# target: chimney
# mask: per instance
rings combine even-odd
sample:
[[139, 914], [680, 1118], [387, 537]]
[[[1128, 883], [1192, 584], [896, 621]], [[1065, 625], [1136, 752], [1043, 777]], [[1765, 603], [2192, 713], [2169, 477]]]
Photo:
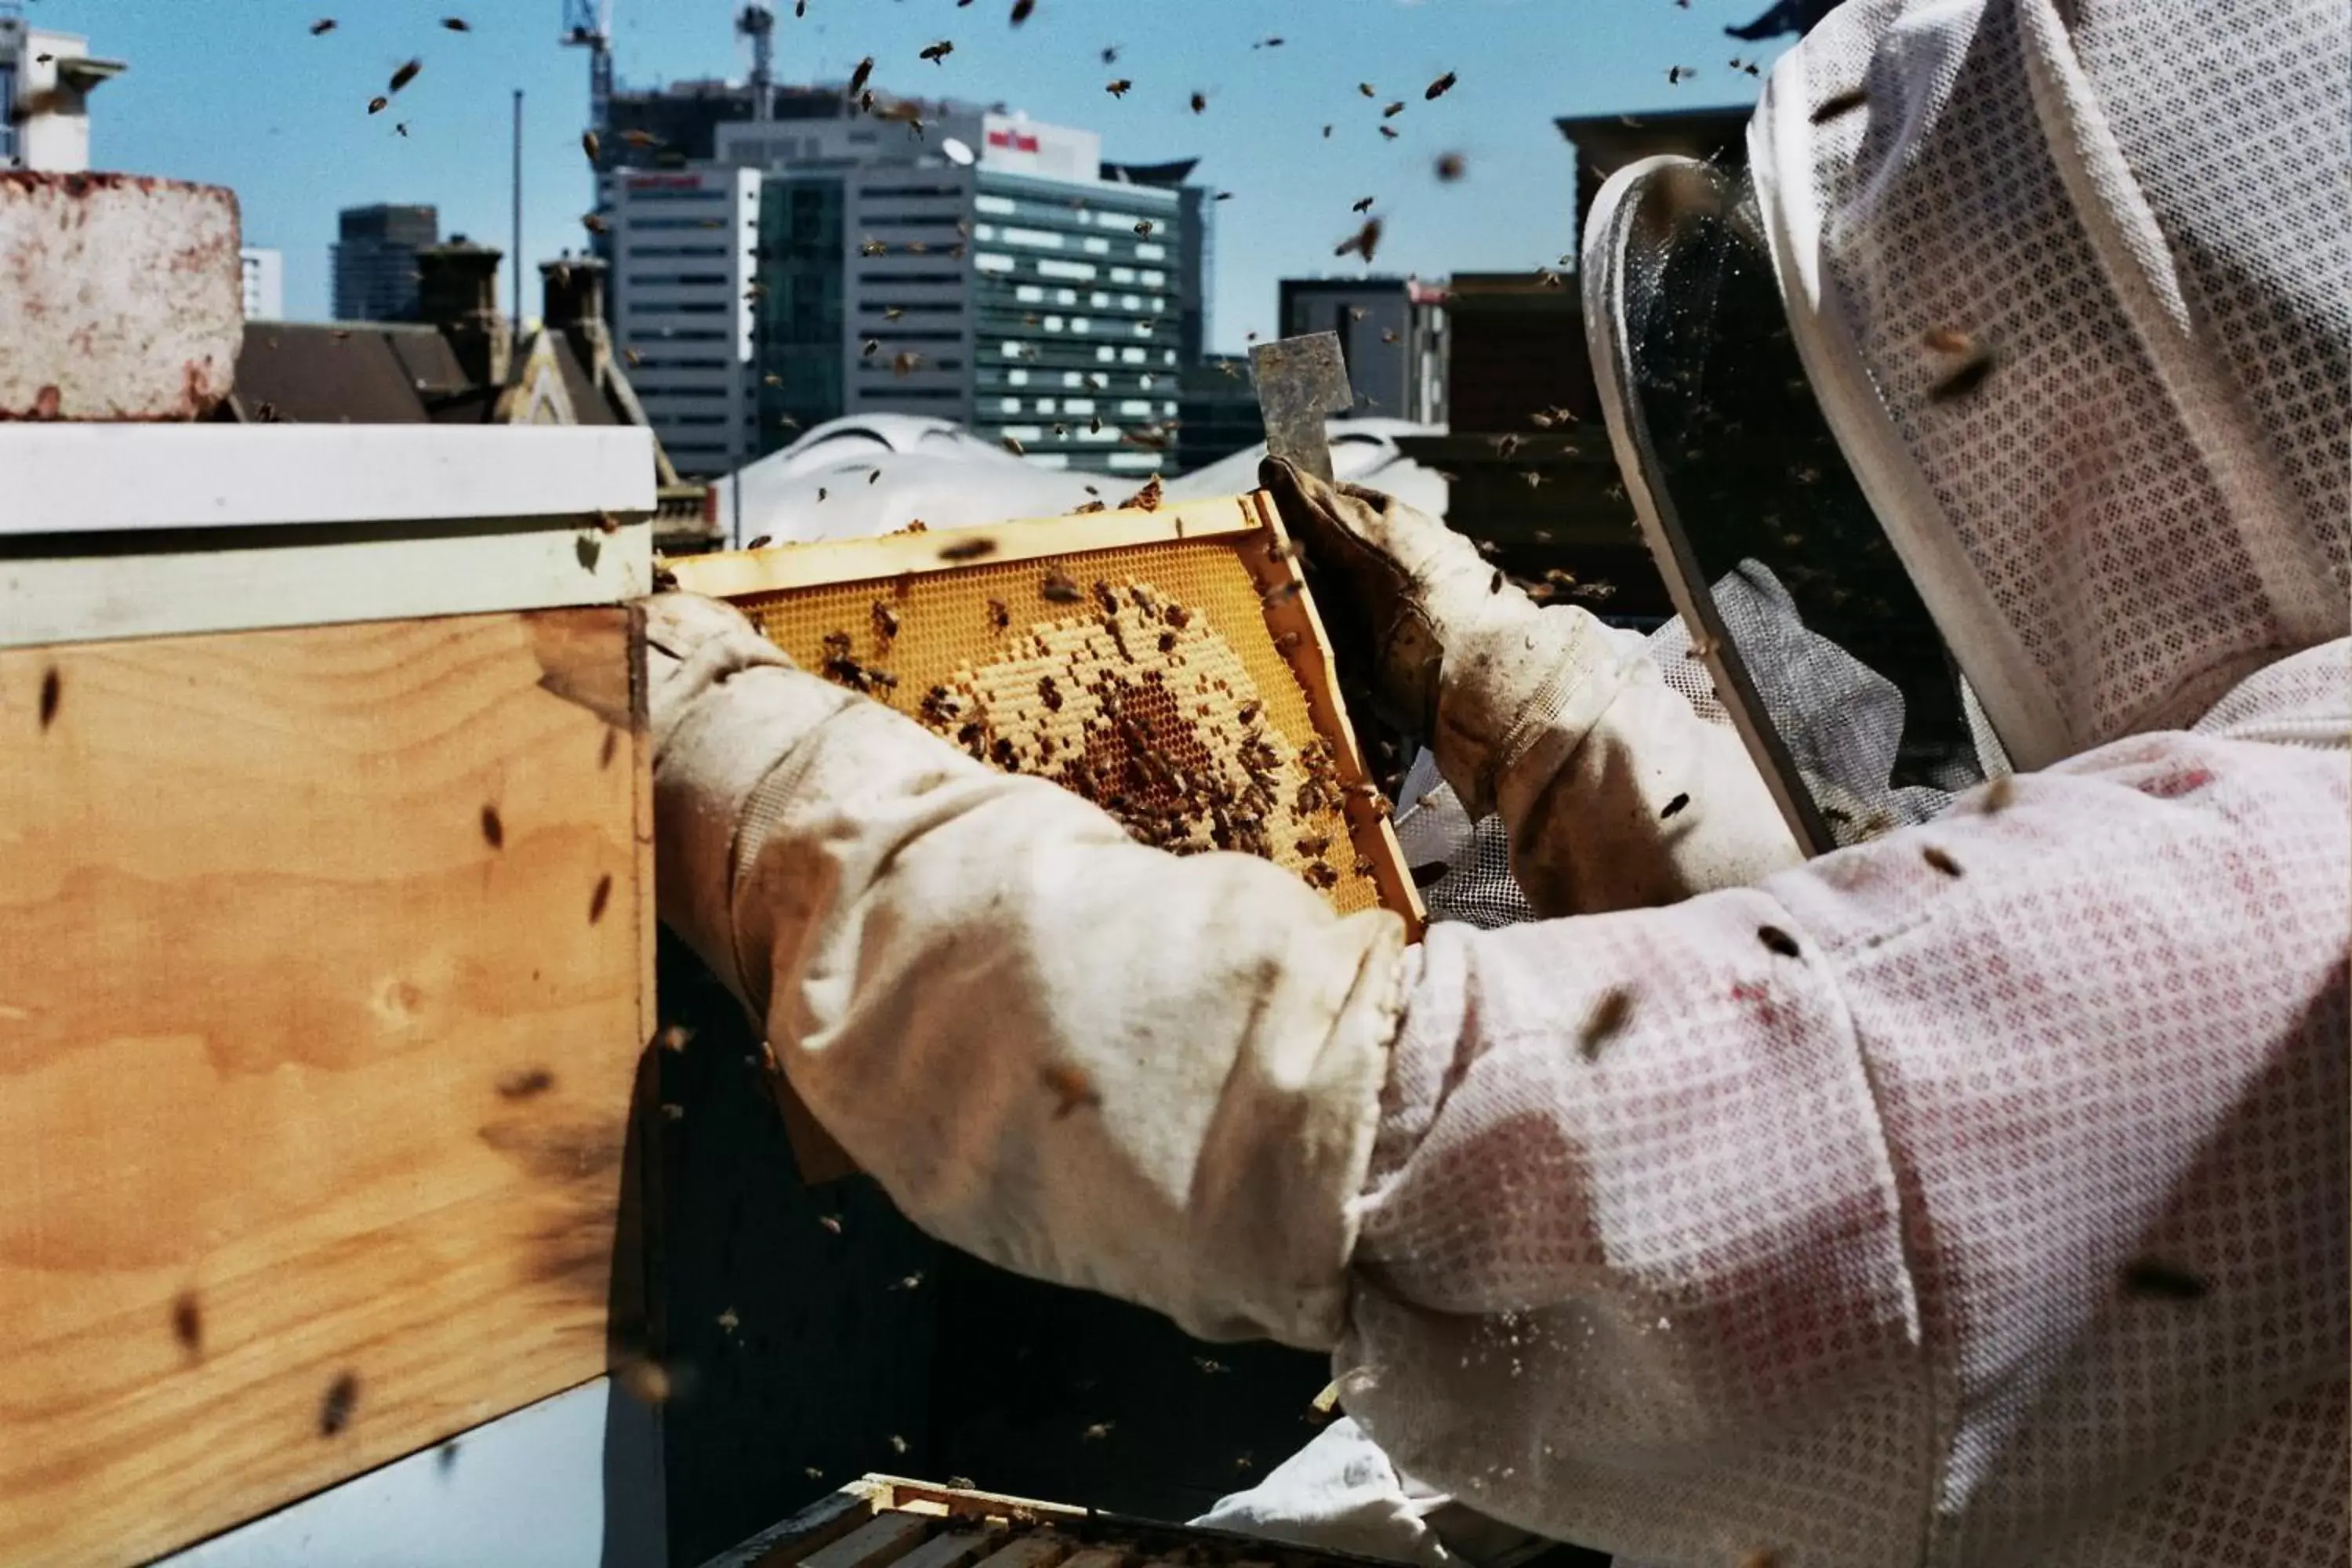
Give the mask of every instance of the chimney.
[[589, 325], [604, 326], [606, 263], [596, 258], [566, 258], [540, 264], [543, 280], [543, 323], [548, 329], [568, 332]]
[[416, 251], [421, 319], [441, 330], [467, 375], [477, 385], [503, 386], [511, 369], [512, 327], [499, 308], [496, 287], [500, 251], [469, 242], [461, 234], [446, 244]]

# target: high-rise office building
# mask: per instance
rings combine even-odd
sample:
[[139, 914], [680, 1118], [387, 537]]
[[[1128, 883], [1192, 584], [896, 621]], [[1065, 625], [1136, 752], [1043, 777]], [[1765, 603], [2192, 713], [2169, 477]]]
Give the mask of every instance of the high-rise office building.
[[861, 410], [932, 415], [1019, 446], [1033, 463], [1142, 475], [1163, 468], [1168, 420], [1174, 417], [1184, 313], [1180, 311], [1184, 200], [1174, 187], [1105, 178], [1099, 135], [966, 106], [933, 106], [923, 132], [878, 118], [722, 125], [715, 137], [721, 160], [761, 169], [767, 184], [760, 267], [760, 450], [782, 446], [796, 426]]
[[756, 171], [704, 163], [677, 169], [619, 171], [610, 181], [614, 337], [631, 356], [631, 379], [649, 421], [681, 474], [709, 478], [730, 471], [759, 453], [753, 357], [756, 257], [761, 242], [761, 180]]
[[244, 316], [249, 321], [278, 321], [284, 315], [283, 252], [276, 248], [247, 247], [239, 250]]
[[[940, 416], [1019, 447], [1033, 463], [1140, 476], [1168, 467], [1169, 422], [1176, 416], [1184, 319], [1185, 196], [1178, 185], [1105, 178], [1098, 135], [961, 105], [928, 105], [920, 135], [901, 120], [864, 116], [719, 123], [712, 132], [716, 161], [656, 171], [615, 171], [606, 176], [620, 341], [640, 356], [637, 387], [680, 468], [709, 472], [787, 444], [800, 429], [841, 414], [894, 412]], [[733, 348], [745, 400], [723, 412], [713, 390], [691, 410], [664, 399], [656, 359], [709, 386], [725, 371], [708, 323], [642, 308], [655, 299], [714, 317], [742, 306], [751, 335]], [[732, 216], [677, 204], [725, 190]], [[718, 266], [723, 253], [750, 261], [748, 277]], [[666, 183], [678, 194], [666, 205], [646, 199]], [[679, 419], [721, 420], [688, 428]]]
[[437, 211], [433, 205], [377, 205], [342, 210], [339, 216], [339, 240], [331, 247], [334, 317], [343, 321], [407, 321], [418, 319], [419, 300], [416, 253], [439, 243]]

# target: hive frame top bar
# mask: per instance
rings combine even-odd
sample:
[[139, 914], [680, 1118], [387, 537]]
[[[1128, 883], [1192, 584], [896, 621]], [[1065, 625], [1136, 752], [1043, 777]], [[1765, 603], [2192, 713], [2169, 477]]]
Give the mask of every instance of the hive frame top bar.
[[[1272, 520], [1271, 498], [1261, 490], [1242, 496], [1163, 505], [1152, 510], [1132, 509], [858, 539], [780, 545], [757, 551], [682, 558], [667, 563], [682, 589], [724, 598], [971, 566], [1037, 560], [1106, 549], [1230, 536], [1268, 528]], [[975, 543], [985, 541], [992, 549], [973, 552]]]

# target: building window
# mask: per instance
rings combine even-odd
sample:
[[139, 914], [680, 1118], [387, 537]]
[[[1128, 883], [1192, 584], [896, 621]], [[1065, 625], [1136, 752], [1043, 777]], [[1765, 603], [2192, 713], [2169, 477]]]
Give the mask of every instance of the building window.
[[1010, 273], [1014, 269], [1014, 259], [1010, 256], [987, 253], [977, 253], [974, 258], [975, 268], [982, 273], [1003, 274]]
[[[1056, 258], [1042, 258], [1035, 264], [1040, 276], [1082, 281], [1092, 281], [1097, 275], [1097, 268], [1090, 263], [1063, 261]], [[1005, 258], [1008, 270], [1010, 267], [1010, 258]]]
[[1064, 247], [1064, 237], [1060, 234], [1031, 228], [1008, 226], [1003, 231], [1002, 239], [1006, 243], [1039, 248], [1059, 249]]
[[998, 216], [1012, 216], [1015, 211], [1015, 203], [1003, 197], [987, 195], [980, 195], [973, 199], [974, 211]]
[[1087, 254], [1097, 255], [1107, 255], [1109, 250], [1109, 243], [1106, 238], [1089, 236], [1083, 238], [1083, 248]]
[[1137, 280], [1137, 273], [1132, 268], [1114, 267], [1109, 269], [1108, 275], [1111, 282], [1133, 285]]
[[1165, 260], [1167, 253], [1163, 246], [1149, 243], [1139, 243], [1135, 248], [1135, 254], [1138, 258], [1143, 260]]

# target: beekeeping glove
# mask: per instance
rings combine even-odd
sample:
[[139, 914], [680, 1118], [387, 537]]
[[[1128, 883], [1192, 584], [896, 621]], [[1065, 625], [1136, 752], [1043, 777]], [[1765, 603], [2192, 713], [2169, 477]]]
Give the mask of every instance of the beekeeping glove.
[[1391, 721], [1427, 737], [1440, 771], [1473, 819], [1499, 812], [1511, 839], [1514, 874], [1538, 913], [1555, 915], [1660, 904], [1713, 888], [1744, 885], [1801, 858], [1795, 843], [1735, 731], [1702, 720], [1664, 682], [1638, 634], [1612, 630], [1579, 606], [1539, 607], [1445, 525], [1371, 489], [1326, 483], [1283, 459], [1266, 458], [1259, 477], [1326, 586], [1318, 605], [1346, 658], [1351, 650], [1370, 672], [1375, 697]]
[[664, 920], [707, 959], [760, 1020], [791, 1085], [825, 1129], [926, 1231], [1004, 1268], [1155, 1307], [1201, 1338], [1261, 1338], [1328, 1350], [1342, 1327], [1357, 1212], [1410, 966], [1401, 920], [1382, 910], [1341, 916], [1294, 875], [1244, 854], [1176, 857], [1137, 844], [1109, 815], [1056, 784], [989, 769], [890, 710], [799, 670], [729, 607], [668, 595], [646, 606], [659, 904]]

